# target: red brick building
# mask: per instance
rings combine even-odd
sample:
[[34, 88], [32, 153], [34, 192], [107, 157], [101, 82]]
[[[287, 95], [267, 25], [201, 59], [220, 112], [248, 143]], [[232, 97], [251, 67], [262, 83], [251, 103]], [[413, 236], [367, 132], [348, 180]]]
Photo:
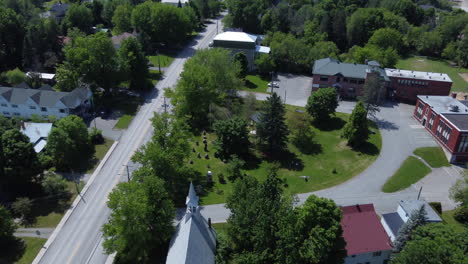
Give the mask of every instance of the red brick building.
[[389, 95], [394, 97], [402, 101], [415, 102], [418, 95], [436, 95], [445, 96], [450, 94], [452, 83], [452, 81], [448, 75], [444, 73], [423, 72], [395, 69], [390, 69], [386, 68], [385, 71], [390, 80], [390, 84], [388, 86], [389, 92], [388, 90]]
[[413, 103], [416, 102], [418, 95], [449, 95], [452, 84], [452, 81], [448, 75], [442, 73], [422, 72], [394, 69], [382, 69], [377, 61], [371, 61], [366, 64], [344, 63], [331, 58], [326, 58], [315, 61], [313, 68], [312, 92], [321, 88], [332, 87], [336, 88], [341, 97], [348, 98], [354, 98], [362, 94], [363, 87], [370, 74], [376, 74], [380, 76], [386, 89], [386, 95], [391, 98]]
[[414, 116], [426, 129], [444, 149], [449, 155], [449, 161], [453, 163], [460, 163], [468, 161], [468, 101], [459, 101], [450, 96], [425, 96], [419, 95], [414, 112]]

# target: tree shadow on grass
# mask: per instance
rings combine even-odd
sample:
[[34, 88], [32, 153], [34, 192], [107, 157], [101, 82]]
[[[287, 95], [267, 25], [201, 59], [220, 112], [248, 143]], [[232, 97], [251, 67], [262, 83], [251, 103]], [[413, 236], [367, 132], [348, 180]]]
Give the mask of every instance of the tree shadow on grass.
[[245, 163], [243, 167], [243, 169], [247, 170], [251, 170], [258, 169], [262, 160], [251, 152], [250, 152], [247, 154], [242, 156], [242, 160], [243, 159]]
[[284, 151], [268, 158], [269, 162], [278, 162], [280, 165], [280, 167], [286, 169], [296, 171], [300, 171], [304, 169], [304, 165], [302, 160], [298, 158], [296, 154], [292, 152], [288, 151]]
[[316, 142], [310, 142], [303, 144], [298, 144], [294, 146], [301, 152], [301, 153], [309, 155], [315, 155], [319, 154], [323, 152], [322, 145]]
[[250, 89], [254, 89], [258, 88], [258, 86], [250, 81], [249, 80], [245, 80], [245, 86]]
[[363, 154], [374, 156], [379, 154], [380, 150], [375, 145], [367, 141], [357, 147], [353, 147], [352, 149], [357, 152], [359, 152]]
[[332, 131], [341, 129], [346, 123], [344, 120], [338, 117], [331, 117], [330, 119], [323, 121], [318, 121], [314, 120], [312, 123], [313, 126], [322, 131]]

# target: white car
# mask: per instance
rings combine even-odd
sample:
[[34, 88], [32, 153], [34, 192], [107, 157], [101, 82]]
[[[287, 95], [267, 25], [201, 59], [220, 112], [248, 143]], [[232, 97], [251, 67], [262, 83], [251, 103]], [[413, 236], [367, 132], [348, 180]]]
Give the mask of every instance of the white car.
[[279, 88], [279, 84], [276, 82], [270, 82], [269, 84], [268, 82], [268, 87]]

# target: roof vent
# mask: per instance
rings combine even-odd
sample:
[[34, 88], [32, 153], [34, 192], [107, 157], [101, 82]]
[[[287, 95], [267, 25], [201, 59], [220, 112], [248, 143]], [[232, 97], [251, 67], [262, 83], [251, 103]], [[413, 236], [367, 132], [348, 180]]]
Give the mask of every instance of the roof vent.
[[356, 205], [358, 212], [361, 212], [361, 209], [359, 204], [356, 204]]
[[459, 112], [459, 107], [456, 105], [450, 105], [449, 108], [450, 111], [453, 112]]

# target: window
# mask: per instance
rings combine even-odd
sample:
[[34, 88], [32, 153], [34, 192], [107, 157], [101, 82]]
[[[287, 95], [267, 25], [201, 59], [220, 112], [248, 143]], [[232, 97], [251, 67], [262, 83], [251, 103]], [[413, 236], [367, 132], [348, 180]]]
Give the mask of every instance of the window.
[[462, 135], [461, 138], [458, 148], [458, 152], [468, 152], [468, 134], [464, 134], [466, 135]]
[[452, 128], [448, 126], [442, 121], [441, 120], [437, 128], [436, 135], [444, 144], [448, 144], [447, 143], [450, 137], [452, 130]]
[[7, 104], [3, 103], [0, 105], [3, 107], [7, 107]]
[[350, 79], [350, 83], [353, 84], [357, 84], [357, 80], [353, 79]]
[[433, 129], [432, 128], [434, 122], [435, 114], [433, 113], [432, 112], [428, 123], [427, 126], [429, 129]]
[[43, 112], [47, 112], [47, 108], [45, 107], [41, 107], [41, 111]]
[[351, 87], [349, 88], [348, 89], [348, 90], [350, 93], [354, 93], [355, 92], [355, 88]]
[[16, 116], [20, 116], [20, 113], [16, 112], [13, 114]]
[[10, 115], [10, 113], [5, 111], [2, 113], [5, 115]]
[[355, 255], [350, 256], [353, 258], [357, 256]]
[[31, 109], [35, 110], [37, 108], [34, 106], [30, 106], [30, 110]]
[[341, 82], [341, 77], [337, 77], [337, 82]]
[[18, 108], [18, 105], [12, 104], [13, 109], [14, 108]]
[[361, 80], [358, 80], [358, 84], [364, 84], [364, 80], [363, 79], [359, 79]]
[[61, 113], [65, 113], [65, 109], [60, 109], [59, 112]]
[[348, 83], [349, 80], [346, 78], [344, 78], [344, 82], [347, 83]]
[[328, 76], [320, 76], [320, 81], [328, 81]]
[[48, 116], [46, 115], [42, 115], [43, 118], [48, 118]]
[[376, 251], [378, 252], [373, 252], [373, 257], [376, 257], [381, 256], [381, 251]]
[[[422, 116], [423, 110], [425, 106], [423, 103], [420, 102], [419, 101], [417, 110], [416, 115], [419, 118], [423, 117]], [[403, 94], [403, 91], [402, 92]]]

